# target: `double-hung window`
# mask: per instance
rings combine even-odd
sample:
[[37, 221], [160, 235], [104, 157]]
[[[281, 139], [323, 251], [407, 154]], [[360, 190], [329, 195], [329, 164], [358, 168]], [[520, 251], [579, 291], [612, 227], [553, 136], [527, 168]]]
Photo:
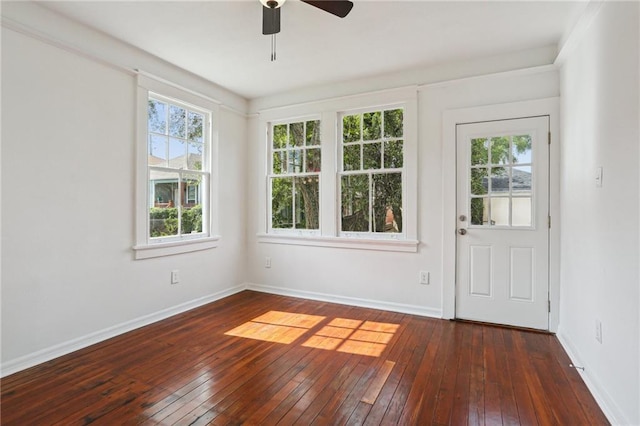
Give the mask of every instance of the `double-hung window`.
[[148, 201], [149, 215], [149, 239], [169, 240], [206, 234], [209, 226], [207, 219], [208, 208], [205, 195], [208, 191], [210, 176], [208, 157], [209, 144], [207, 136], [210, 116], [207, 112], [185, 104], [153, 94], [148, 99], [148, 161], [149, 197]]
[[139, 74], [138, 102], [137, 197], [136, 244], [134, 248], [137, 259], [175, 254], [215, 247], [218, 238], [215, 234], [216, 220], [214, 196], [217, 182], [213, 161], [215, 157], [217, 136], [214, 128], [218, 104], [207, 98]]
[[272, 231], [283, 230], [296, 230], [300, 231], [319, 230], [319, 208], [321, 157], [320, 134], [320, 121], [316, 119], [271, 124], [271, 136], [269, 186], [271, 196], [270, 215], [270, 227]]
[[260, 210], [266, 215], [259, 228], [258, 240], [265, 243], [286, 244], [375, 250], [417, 252], [417, 90], [413, 86], [387, 91], [275, 108], [260, 112], [260, 127], [267, 135], [263, 159], [265, 183], [260, 185]]
[[341, 232], [366, 234], [387, 233], [401, 233], [403, 229], [402, 215], [403, 211], [403, 167], [404, 163], [403, 144], [403, 108], [398, 108], [387, 109], [345, 114], [341, 116], [340, 172], [341, 214]]

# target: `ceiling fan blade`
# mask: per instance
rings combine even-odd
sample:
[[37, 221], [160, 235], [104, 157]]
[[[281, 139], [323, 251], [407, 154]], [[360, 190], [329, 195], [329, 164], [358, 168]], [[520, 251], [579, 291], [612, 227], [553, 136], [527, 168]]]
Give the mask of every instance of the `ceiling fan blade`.
[[280, 8], [270, 8], [263, 6], [263, 35], [270, 35], [275, 34], [280, 32]]
[[300, 0], [303, 2], [339, 17], [343, 18], [347, 16], [353, 7], [353, 2], [346, 0]]

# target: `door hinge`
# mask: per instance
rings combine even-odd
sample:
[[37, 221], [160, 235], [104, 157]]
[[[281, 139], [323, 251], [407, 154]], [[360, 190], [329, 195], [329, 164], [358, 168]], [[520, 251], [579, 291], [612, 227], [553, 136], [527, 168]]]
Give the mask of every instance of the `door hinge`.
[[548, 135], [548, 143], [550, 146], [551, 142], [551, 133], [549, 130]]
[[548, 311], [550, 314], [551, 310], [551, 307], [550, 300], [548, 300]]
[[549, 214], [548, 219], [548, 228], [551, 229], [551, 217]]

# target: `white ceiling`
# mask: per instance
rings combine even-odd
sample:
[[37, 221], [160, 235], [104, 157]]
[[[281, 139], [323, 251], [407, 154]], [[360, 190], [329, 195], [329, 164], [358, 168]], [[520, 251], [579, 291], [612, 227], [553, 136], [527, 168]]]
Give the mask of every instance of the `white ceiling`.
[[251, 99], [308, 86], [375, 76], [405, 70], [464, 60], [511, 53], [526, 49], [557, 45], [572, 29], [587, 5], [585, 1], [406, 1], [354, 0], [354, 8], [346, 18], [341, 19], [296, 0], [287, 0], [282, 9], [282, 31], [277, 37], [277, 61], [270, 63], [270, 37], [261, 34], [262, 12], [259, 0], [213, 1], [69, 2], [43, 2], [44, 6], [126, 42], [220, 85], [246, 98]]

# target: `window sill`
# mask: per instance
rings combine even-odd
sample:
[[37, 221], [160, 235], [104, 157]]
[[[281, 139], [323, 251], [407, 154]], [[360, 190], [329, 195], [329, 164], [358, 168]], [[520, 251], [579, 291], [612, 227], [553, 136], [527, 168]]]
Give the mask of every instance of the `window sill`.
[[220, 236], [209, 237], [189, 240], [160, 243], [141, 245], [137, 245], [133, 247], [136, 261], [137, 260], [173, 255], [198, 251], [209, 249], [217, 247]]
[[356, 238], [352, 237], [306, 236], [291, 235], [257, 234], [258, 243], [283, 244], [305, 246], [328, 247], [367, 250], [389, 251], [400, 252], [417, 252], [419, 242], [415, 240], [379, 239]]

